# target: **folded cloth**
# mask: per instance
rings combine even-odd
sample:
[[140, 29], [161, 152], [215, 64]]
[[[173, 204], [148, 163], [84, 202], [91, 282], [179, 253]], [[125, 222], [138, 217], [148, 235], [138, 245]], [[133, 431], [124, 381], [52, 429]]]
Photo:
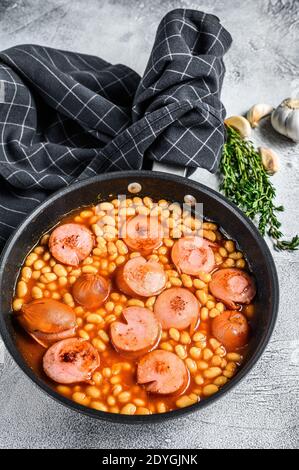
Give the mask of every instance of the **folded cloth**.
[[222, 26], [217, 17], [194, 10], [178, 9], [168, 13], [160, 23], [153, 48], [143, 77], [124, 65], [112, 65], [97, 57], [34, 45], [15, 46], [0, 53], [0, 248], [13, 230], [30, 211], [51, 193], [79, 179], [87, 178], [103, 172], [141, 168], [145, 158], [193, 168], [202, 167], [212, 172], [216, 171], [225, 135], [223, 120], [225, 111], [220, 99], [220, 93], [225, 70], [223, 56], [231, 44], [231, 36]]

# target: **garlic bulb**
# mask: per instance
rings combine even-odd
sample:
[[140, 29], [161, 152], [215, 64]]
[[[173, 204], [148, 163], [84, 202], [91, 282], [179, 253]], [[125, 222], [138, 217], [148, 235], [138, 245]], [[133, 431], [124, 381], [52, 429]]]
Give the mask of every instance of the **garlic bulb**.
[[271, 105], [260, 103], [262, 104], [257, 104], [251, 107], [248, 112], [247, 114], [247, 118], [253, 128], [257, 127], [258, 124], [260, 120], [264, 117], [268, 115], [273, 111], [273, 107]]
[[289, 138], [295, 142], [299, 142], [299, 99], [294, 99], [288, 98], [281, 103], [273, 112], [271, 116], [271, 122], [274, 129], [281, 134]]
[[240, 134], [242, 138], [246, 138], [250, 136], [251, 134], [251, 127], [247, 119], [242, 116], [232, 116], [224, 120], [226, 125], [231, 127], [236, 130]]
[[266, 172], [272, 175], [278, 171], [279, 165], [278, 163], [279, 159], [277, 154], [272, 150], [270, 148], [260, 147], [259, 152], [261, 156], [263, 165]]

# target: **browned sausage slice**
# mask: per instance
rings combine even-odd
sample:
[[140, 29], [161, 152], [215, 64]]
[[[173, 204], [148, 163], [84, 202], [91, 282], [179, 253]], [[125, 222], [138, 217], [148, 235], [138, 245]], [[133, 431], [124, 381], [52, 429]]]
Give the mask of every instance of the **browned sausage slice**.
[[213, 319], [212, 324], [212, 333], [225, 347], [229, 351], [234, 351], [246, 345], [248, 341], [249, 333], [249, 326], [247, 320], [245, 316], [239, 312], [233, 311], [225, 311]]
[[149, 217], [145, 215], [137, 215], [125, 222], [121, 230], [121, 235], [128, 247], [135, 251], [139, 252], [143, 255], [147, 255], [160, 246], [162, 242], [163, 234], [163, 229], [157, 217]]
[[126, 294], [132, 296], [136, 295], [146, 297], [158, 295], [165, 287], [167, 281], [167, 277], [162, 266], [158, 262], [151, 260], [147, 261], [144, 257], [137, 257], [129, 260], [123, 267], [119, 268], [116, 277], [116, 281], [120, 290]]
[[49, 348], [45, 354], [43, 360], [43, 367], [45, 372], [53, 381], [64, 384], [69, 384], [79, 382], [87, 382], [89, 381], [94, 370], [100, 366], [100, 358], [96, 349], [87, 341], [75, 338], [62, 340], [56, 343]]
[[44, 347], [47, 348], [52, 345], [52, 344], [64, 339], [70, 338], [75, 336], [76, 332], [77, 326], [70, 329], [63, 331], [59, 333], [55, 333], [49, 334], [38, 332], [33, 333], [29, 333], [32, 337], [36, 341]]
[[53, 299], [40, 299], [23, 305], [21, 313], [17, 318], [23, 327], [37, 342], [46, 347], [53, 342], [69, 337], [74, 336], [77, 327], [76, 320], [76, 316], [72, 308], [69, 306]]
[[68, 223], [59, 226], [53, 230], [49, 240], [49, 248], [53, 257], [60, 262], [67, 265], [76, 266], [89, 255], [92, 250], [94, 243], [94, 238], [92, 233], [88, 228], [83, 225], [72, 223]]
[[139, 354], [147, 352], [155, 347], [160, 337], [161, 328], [155, 316], [152, 311], [146, 308], [133, 306], [131, 307], [127, 307], [123, 312], [123, 316], [126, 322], [126, 323], [118, 321], [113, 322], [110, 328], [111, 340], [116, 350], [123, 353], [128, 353]]
[[171, 255], [173, 262], [179, 271], [187, 274], [196, 276], [201, 272], [208, 272], [212, 271], [215, 265], [215, 261], [214, 254], [209, 242], [203, 238], [195, 236], [189, 236], [178, 239], [173, 246]]
[[166, 395], [171, 394], [177, 394], [182, 393], [187, 388], [189, 380], [189, 374], [183, 361], [176, 354], [162, 350], [156, 350], [147, 354], [139, 360], [137, 371], [137, 383], [144, 384], [146, 390], [149, 392]]
[[249, 304], [256, 294], [256, 289], [254, 279], [246, 272], [237, 268], [223, 268], [215, 272], [212, 276], [212, 278], [209, 284], [209, 288], [213, 296], [222, 301], [231, 309], [236, 309], [239, 307], [234, 303]]
[[172, 327], [182, 330], [190, 326], [193, 331], [199, 319], [199, 303], [195, 296], [187, 288], [173, 287], [162, 292], [158, 297], [154, 305], [154, 312], [163, 329], [168, 329]]
[[97, 274], [91, 274], [87, 273], [80, 276], [73, 285], [72, 292], [74, 298], [76, 302], [82, 305], [88, 309], [92, 309], [97, 308], [106, 300], [109, 295], [111, 286], [109, 281], [103, 277]]

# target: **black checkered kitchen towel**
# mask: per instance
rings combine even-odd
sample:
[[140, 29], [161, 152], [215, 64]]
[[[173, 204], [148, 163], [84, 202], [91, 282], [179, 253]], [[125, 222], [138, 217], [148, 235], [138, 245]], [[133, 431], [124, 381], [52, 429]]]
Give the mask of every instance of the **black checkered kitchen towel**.
[[159, 25], [153, 49], [143, 77], [124, 65], [112, 65], [97, 57], [32, 45], [16, 46], [0, 53], [0, 249], [13, 230], [30, 211], [51, 193], [79, 179], [87, 178], [108, 171], [140, 169], [145, 158], [186, 166], [190, 168], [203, 167], [212, 172], [216, 171], [225, 134], [223, 120], [225, 111], [220, 101], [220, 94], [224, 72], [223, 56], [231, 44], [231, 37], [215, 16], [192, 10], [178, 9], [168, 13]]

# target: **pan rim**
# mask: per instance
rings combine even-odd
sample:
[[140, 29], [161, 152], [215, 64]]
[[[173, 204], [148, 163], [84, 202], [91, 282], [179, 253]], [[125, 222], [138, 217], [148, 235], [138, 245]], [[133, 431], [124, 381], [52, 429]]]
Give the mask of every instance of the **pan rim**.
[[216, 191], [198, 182], [179, 176], [161, 172], [141, 170], [137, 171], [133, 170], [124, 172], [113, 172], [92, 177], [72, 184], [53, 193], [27, 216], [16, 229], [5, 244], [0, 259], [0, 288], [2, 283], [3, 269], [12, 248], [24, 230], [36, 216], [64, 195], [94, 183], [114, 179], [126, 179], [133, 177], [137, 179], [141, 177], [157, 178], [163, 180], [170, 180], [187, 185], [189, 189], [198, 190], [207, 194], [218, 201], [237, 216], [241, 222], [251, 233], [256, 240], [264, 254], [269, 272], [270, 282], [273, 288], [272, 313], [267, 332], [249, 360], [228, 383], [215, 394], [190, 406], [178, 409], [161, 414], [157, 413], [150, 415], [135, 415], [131, 416], [95, 410], [78, 404], [56, 392], [34, 373], [25, 361], [15, 344], [6, 326], [4, 315], [0, 314], [0, 334], [9, 353], [20, 368], [34, 384], [57, 402], [73, 410], [93, 418], [111, 422], [128, 424], [155, 423], [184, 416], [204, 408], [219, 399], [240, 383], [261, 357], [271, 337], [277, 318], [279, 302], [279, 283], [275, 264], [270, 249], [254, 224], [238, 207]]

